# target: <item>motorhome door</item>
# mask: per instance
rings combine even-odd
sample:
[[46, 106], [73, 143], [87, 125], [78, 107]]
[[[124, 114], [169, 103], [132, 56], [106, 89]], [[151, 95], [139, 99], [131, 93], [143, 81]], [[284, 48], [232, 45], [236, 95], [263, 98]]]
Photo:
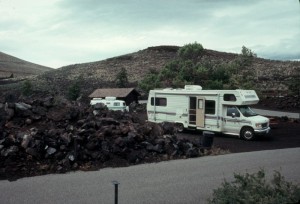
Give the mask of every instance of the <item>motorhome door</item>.
[[203, 97], [199, 97], [198, 95], [197, 100], [196, 117], [196, 126], [199, 127], [204, 127], [205, 125], [205, 98]]
[[190, 102], [189, 100], [189, 125], [194, 126], [196, 125], [196, 117], [197, 101], [197, 97], [192, 96], [190, 97], [189, 98]]
[[234, 106], [224, 106], [225, 113], [223, 123], [223, 128], [224, 132], [232, 134], [239, 134], [239, 133], [241, 126], [241, 115], [237, 108]]

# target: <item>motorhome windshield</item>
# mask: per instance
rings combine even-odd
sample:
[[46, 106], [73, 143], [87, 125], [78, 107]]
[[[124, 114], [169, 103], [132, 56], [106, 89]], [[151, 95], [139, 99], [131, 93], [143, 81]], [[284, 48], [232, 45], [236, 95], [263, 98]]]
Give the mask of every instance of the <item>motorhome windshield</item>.
[[246, 106], [237, 106], [241, 113], [246, 117], [250, 117], [258, 115], [258, 114], [253, 111], [250, 107]]

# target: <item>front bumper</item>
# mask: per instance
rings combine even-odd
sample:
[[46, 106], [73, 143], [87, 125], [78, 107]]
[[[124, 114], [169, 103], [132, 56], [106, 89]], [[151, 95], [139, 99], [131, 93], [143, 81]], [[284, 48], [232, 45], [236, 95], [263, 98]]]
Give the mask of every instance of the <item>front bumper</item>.
[[256, 130], [254, 130], [255, 134], [259, 135], [263, 135], [268, 134], [271, 128], [269, 126], [268, 128]]

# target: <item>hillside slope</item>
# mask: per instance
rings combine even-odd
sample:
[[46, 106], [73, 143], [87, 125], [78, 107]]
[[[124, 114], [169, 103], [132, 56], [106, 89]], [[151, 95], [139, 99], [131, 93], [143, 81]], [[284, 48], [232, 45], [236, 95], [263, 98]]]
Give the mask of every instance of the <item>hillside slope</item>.
[[14, 77], [24, 77], [34, 75], [38, 75], [47, 71], [49, 71], [53, 69], [48, 67], [47, 67], [36, 64], [20, 59], [4, 53], [0, 51], [0, 78], [10, 77], [12, 73]]
[[[121, 69], [125, 68], [127, 72], [129, 81], [136, 85], [151, 70], [160, 70], [169, 62], [177, 58], [177, 52], [180, 47], [176, 46], [158, 46], [156, 47], [149, 47], [146, 49], [136, 52], [100, 61], [88, 63], [70, 65], [46, 73], [39, 76], [39, 81], [45, 82], [47, 86], [53, 84], [58, 84], [62, 87], [68, 87], [71, 81], [79, 77], [84, 78], [84, 90], [91, 92], [94, 88], [109, 87], [113, 87], [116, 76]], [[286, 61], [278, 61], [259, 58], [255, 58], [252, 64], [249, 68], [255, 70], [258, 85], [263, 89], [276, 91], [281, 90], [286, 90], [286, 84], [283, 82], [293, 74], [296, 69], [300, 69], [300, 62]], [[231, 62], [237, 58], [239, 54], [228, 53], [205, 49], [202, 57], [201, 58], [201, 63], [205, 62], [215, 65]]]

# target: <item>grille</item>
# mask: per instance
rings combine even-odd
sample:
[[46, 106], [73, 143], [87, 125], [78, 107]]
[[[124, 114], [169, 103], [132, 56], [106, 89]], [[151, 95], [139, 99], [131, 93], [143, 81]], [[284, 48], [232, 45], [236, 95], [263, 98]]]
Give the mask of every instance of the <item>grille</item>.
[[268, 123], [263, 123], [262, 126], [262, 128], [267, 128], [268, 127]]

